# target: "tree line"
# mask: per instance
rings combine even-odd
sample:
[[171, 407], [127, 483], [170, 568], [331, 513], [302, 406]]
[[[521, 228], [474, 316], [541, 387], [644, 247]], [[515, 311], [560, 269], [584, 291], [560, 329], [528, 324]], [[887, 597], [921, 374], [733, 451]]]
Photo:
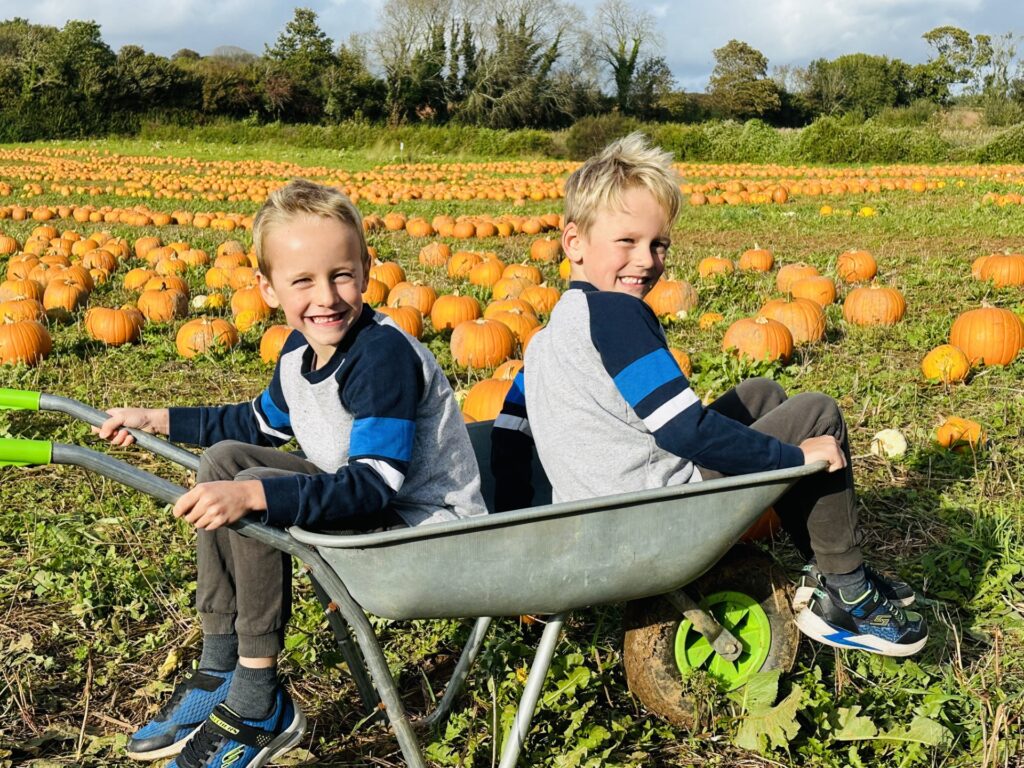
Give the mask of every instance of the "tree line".
[[1020, 120], [1024, 103], [1024, 68], [1016, 57], [1016, 37], [1011, 33], [995, 38], [944, 25], [923, 34], [933, 53], [926, 63], [912, 65], [895, 58], [858, 53], [813, 61], [806, 67], [770, 66], [765, 54], [737, 39], [714, 51], [715, 65], [705, 94], [680, 91], [663, 55], [655, 18], [621, 0], [604, 0], [583, 25], [578, 12], [562, 0], [386, 0], [375, 32], [336, 43], [321, 27], [314, 11], [299, 7], [272, 44], [259, 55], [224, 46], [205, 56], [185, 48], [166, 58], [128, 44], [115, 53], [103, 40], [98, 23], [71, 20], [62, 28], [33, 24], [20, 18], [0, 22], [0, 140], [10, 141], [134, 132], [143, 120], [188, 124], [227, 119], [267, 122], [334, 124], [355, 119], [395, 125], [417, 123], [474, 125], [492, 128], [563, 128], [585, 117], [610, 115], [648, 121], [697, 122], [710, 119], [759, 119], [780, 127], [806, 125], [820, 116], [844, 116], [861, 121], [887, 110], [911, 107], [922, 115], [958, 99], [983, 107], [990, 122], [1003, 124]]

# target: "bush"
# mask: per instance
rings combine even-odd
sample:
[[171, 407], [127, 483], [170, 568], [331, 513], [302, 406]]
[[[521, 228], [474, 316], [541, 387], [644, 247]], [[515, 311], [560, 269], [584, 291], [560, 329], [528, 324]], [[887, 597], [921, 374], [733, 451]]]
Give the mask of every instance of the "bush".
[[938, 114], [940, 108], [935, 103], [927, 99], [918, 99], [906, 107], [887, 107], [883, 109], [871, 119], [872, 123], [886, 127], [902, 127], [925, 126], [934, 120]]
[[947, 162], [953, 154], [953, 147], [933, 130], [922, 128], [888, 128], [869, 122], [859, 126], [845, 125], [833, 118], [825, 117], [816, 121], [802, 131], [797, 143], [797, 156], [802, 160], [812, 163], [893, 163], [903, 162], [924, 163]]
[[655, 144], [674, 154], [677, 161], [682, 162], [695, 162], [707, 160], [711, 155], [711, 142], [703, 124], [689, 125], [669, 123], [644, 125], [644, 130]]
[[1002, 132], [978, 150], [975, 158], [977, 162], [986, 163], [1017, 163], [1024, 162], [1024, 125], [1019, 124], [1013, 126]]
[[577, 160], [583, 160], [597, 153], [611, 142], [632, 132], [638, 128], [637, 122], [616, 112], [603, 115], [583, 118], [579, 120], [569, 129], [566, 141], [566, 145], [570, 158]]

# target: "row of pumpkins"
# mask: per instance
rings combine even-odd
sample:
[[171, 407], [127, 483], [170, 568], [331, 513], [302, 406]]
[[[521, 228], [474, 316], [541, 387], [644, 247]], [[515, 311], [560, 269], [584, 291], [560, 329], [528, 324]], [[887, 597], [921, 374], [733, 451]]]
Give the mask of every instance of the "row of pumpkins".
[[[271, 316], [255, 284], [254, 256], [235, 240], [223, 241], [211, 262], [207, 254], [182, 242], [165, 245], [155, 236], [140, 237], [131, 248], [125, 240], [100, 232], [85, 237], [48, 226], [37, 227], [23, 249], [8, 259], [6, 280], [0, 286], [0, 316], [4, 321], [0, 341], [0, 361], [36, 362], [49, 352], [49, 335], [40, 323], [44, 313], [54, 320], [66, 320], [86, 302], [94, 284], [103, 282], [132, 255], [148, 265], [132, 268], [123, 276], [125, 289], [140, 292], [135, 307], [89, 309], [84, 320], [89, 335], [110, 345], [137, 341], [144, 322], [165, 323], [187, 315], [190, 289], [181, 274], [192, 268], [205, 267], [204, 284], [215, 293], [193, 297], [192, 307], [202, 310], [222, 309], [228, 300], [220, 290], [233, 290], [230, 302], [234, 323], [218, 318], [201, 318], [184, 324], [178, 333], [178, 351], [187, 358], [218, 345], [231, 346], [238, 342], [238, 335]], [[474, 296], [454, 294], [438, 297], [432, 285], [407, 281], [400, 264], [374, 259], [365, 300], [390, 315], [409, 333], [420, 338], [427, 315], [436, 331], [451, 330], [451, 352], [458, 365], [478, 369], [498, 366], [525, 348], [561, 294], [557, 288], [543, 284], [541, 269], [530, 263], [503, 264], [494, 252], [456, 251], [436, 241], [421, 249], [419, 261], [427, 267], [445, 267], [449, 276], [491, 289], [491, 301], [483, 308]], [[723, 347], [757, 359], [790, 360], [794, 344], [818, 341], [825, 335], [824, 307], [836, 299], [836, 283], [809, 264], [787, 264], [777, 271], [776, 288], [791, 298], [767, 301], [756, 317], [735, 321], [724, 334]], [[964, 313], [953, 325], [949, 344], [930, 351], [921, 365], [927, 377], [948, 382], [964, 379], [973, 364], [1004, 365], [1014, 359], [1023, 344], [1020, 318], [1008, 310], [986, 307]], [[907, 303], [896, 289], [875, 285], [852, 287], [844, 302], [844, 318], [852, 324], [892, 324], [902, 319]], [[662, 318], [685, 316], [697, 306], [697, 293], [689, 283], [665, 279], [645, 299]], [[733, 270], [770, 271], [775, 263], [770, 250], [755, 247], [742, 253], [737, 263], [719, 257], [704, 258], [697, 267], [701, 278], [710, 279]], [[878, 271], [874, 258], [867, 251], [849, 251], [838, 256], [837, 273], [844, 283], [872, 280]], [[1007, 272], [1003, 265], [1024, 257], [996, 254], [975, 261], [975, 274], [983, 280]], [[531, 244], [530, 259], [548, 263], [560, 255], [559, 240], [541, 238]], [[262, 345], [266, 359], [274, 359], [273, 347], [287, 336], [284, 327], [273, 329]], [[724, 318], [707, 312], [700, 319], [701, 328], [710, 327]], [[559, 272], [568, 278], [568, 262], [563, 259]], [[0, 244], [9, 250], [11, 238], [0, 235]], [[16, 321], [36, 324], [12, 329]], [[689, 363], [679, 354], [684, 371]]]

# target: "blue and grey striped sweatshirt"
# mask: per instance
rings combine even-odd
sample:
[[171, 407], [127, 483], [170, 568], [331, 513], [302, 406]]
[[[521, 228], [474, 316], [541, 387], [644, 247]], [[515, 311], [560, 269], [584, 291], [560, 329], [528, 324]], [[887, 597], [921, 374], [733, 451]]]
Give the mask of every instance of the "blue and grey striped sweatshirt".
[[517, 508], [529, 499], [528, 468], [533, 443], [553, 488], [553, 501], [568, 501], [684, 483], [701, 479], [697, 465], [732, 475], [803, 465], [803, 455], [799, 448], [782, 442], [704, 407], [669, 351], [663, 330], [652, 310], [642, 300], [619, 292], [599, 291], [586, 282], [573, 282], [554, 308], [548, 326], [532, 340], [525, 357], [525, 366], [515, 381], [496, 420], [492, 440], [498, 510]]
[[326, 365], [313, 370], [314, 352], [297, 330], [287, 339], [268, 388], [250, 402], [222, 406], [170, 409], [170, 439], [206, 447], [227, 439], [268, 446], [282, 446], [294, 438], [308, 459], [324, 473], [262, 479], [268, 505], [263, 522], [312, 528], [368, 528], [389, 508], [411, 526], [486, 513], [480, 490], [479, 468], [451, 387], [432, 354], [388, 319], [367, 306]]

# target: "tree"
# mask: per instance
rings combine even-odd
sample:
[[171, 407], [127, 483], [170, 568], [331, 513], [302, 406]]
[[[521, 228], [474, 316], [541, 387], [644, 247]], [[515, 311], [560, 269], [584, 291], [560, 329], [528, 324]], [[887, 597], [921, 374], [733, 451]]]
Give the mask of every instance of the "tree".
[[708, 92], [725, 112], [731, 116], [743, 119], [762, 116], [779, 108], [781, 103], [776, 83], [767, 76], [768, 59], [759, 51], [742, 41], [730, 40], [726, 45], [713, 51], [716, 63], [709, 81]]
[[819, 113], [828, 115], [853, 112], [869, 117], [888, 107], [908, 104], [911, 91], [910, 80], [910, 66], [897, 59], [859, 53], [842, 56], [832, 61], [821, 59], [811, 62], [806, 71], [804, 97], [812, 108]]
[[275, 94], [268, 101], [273, 104], [271, 111], [279, 117], [287, 115], [300, 119], [317, 119], [322, 113], [326, 98], [325, 75], [336, 63], [332, 41], [319, 26], [315, 12], [307, 8], [295, 8], [293, 19], [287, 23], [272, 47], [266, 47], [265, 58], [268, 64], [264, 77], [266, 94]]
[[663, 103], [675, 88], [675, 79], [665, 59], [661, 56], [645, 58], [640, 64], [634, 76], [630, 91], [630, 100], [629, 109], [630, 113], [642, 119], [658, 119], [664, 117]]
[[366, 45], [360, 37], [352, 35], [347, 44], [340, 45], [335, 55], [336, 63], [328, 72], [325, 78], [326, 95], [325, 114], [335, 122], [351, 118], [379, 119], [384, 116], [384, 99], [385, 85], [368, 70]]
[[990, 36], [980, 34], [973, 37], [966, 31], [960, 28], [946, 25], [934, 28], [921, 37], [935, 50], [935, 55], [928, 63], [931, 67], [930, 77], [935, 81], [949, 86], [976, 83], [979, 78], [979, 72], [990, 64], [993, 52]]
[[[615, 90], [614, 97], [615, 103], [623, 114], [632, 113], [633, 98], [636, 93], [636, 80], [642, 47], [655, 39], [654, 20], [650, 14], [636, 11], [624, 0], [605, 0], [596, 10], [596, 20], [599, 28], [598, 39], [595, 44], [596, 56], [608, 67]], [[646, 82], [642, 88], [652, 88], [653, 60], [647, 58]]]

